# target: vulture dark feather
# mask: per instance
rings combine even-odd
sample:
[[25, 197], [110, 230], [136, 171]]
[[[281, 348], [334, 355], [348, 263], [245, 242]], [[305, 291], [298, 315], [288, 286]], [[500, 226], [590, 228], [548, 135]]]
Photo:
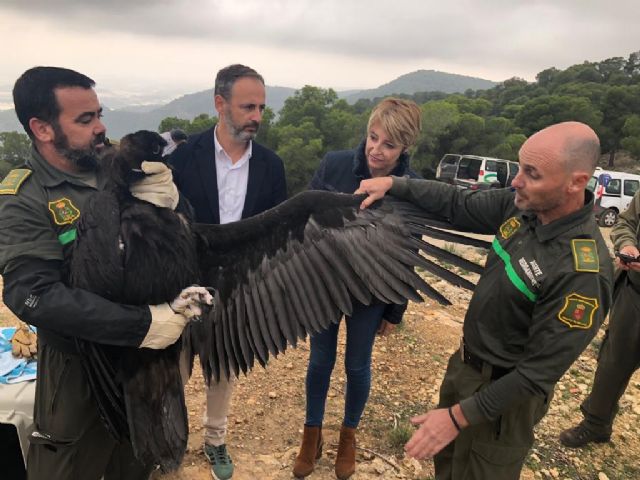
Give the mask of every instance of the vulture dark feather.
[[365, 211], [358, 210], [363, 196], [308, 190], [257, 216], [227, 225], [192, 224], [179, 214], [132, 197], [128, 186], [139, 178], [142, 160], [159, 160], [165, 142], [156, 132], [140, 131], [122, 138], [119, 149], [107, 153], [101, 163], [110, 176], [108, 187], [93, 196], [79, 221], [77, 237], [68, 259], [68, 281], [73, 286], [85, 288], [119, 303], [138, 305], [158, 304], [172, 301], [187, 285], [198, 284], [215, 287], [214, 304], [208, 313], [187, 326], [181, 341], [163, 350], [111, 347], [78, 340], [78, 348], [84, 357], [87, 374], [106, 426], [116, 438], [129, 437], [137, 457], [144, 463], [159, 465], [163, 471], [171, 471], [180, 465], [186, 448], [188, 424], [178, 360], [181, 348], [187, 350], [192, 361], [198, 353], [206, 382], [219, 380], [220, 376], [245, 374], [257, 363], [265, 367], [270, 355], [277, 355], [307, 336], [324, 329], [352, 311], [353, 298], [367, 305], [375, 299], [388, 302], [421, 301], [419, 290], [443, 304], [450, 302], [413, 270], [417, 266], [456, 285], [471, 289], [473, 284], [419, 254], [418, 250], [472, 271], [480, 271], [482, 267], [428, 243], [421, 235], [488, 249], [487, 243], [449, 232], [451, 224], [408, 203], [388, 196]]

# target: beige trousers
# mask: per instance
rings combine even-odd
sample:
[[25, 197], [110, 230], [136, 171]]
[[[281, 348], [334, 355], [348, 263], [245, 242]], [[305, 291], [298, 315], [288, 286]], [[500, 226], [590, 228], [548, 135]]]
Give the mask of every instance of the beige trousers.
[[206, 392], [206, 406], [203, 418], [204, 434], [204, 442], [211, 445], [216, 446], [224, 444], [227, 430], [228, 416], [235, 379], [233, 374], [229, 380], [223, 375], [218, 383], [212, 382]]
[[[223, 374], [218, 383], [212, 381], [206, 392], [206, 398], [205, 411], [203, 417], [204, 435], [204, 443], [216, 446], [224, 444], [227, 430], [228, 416], [235, 379], [233, 375], [228, 380]], [[182, 352], [180, 360], [180, 368], [183, 381], [186, 385], [189, 379], [188, 372], [188, 357]]]

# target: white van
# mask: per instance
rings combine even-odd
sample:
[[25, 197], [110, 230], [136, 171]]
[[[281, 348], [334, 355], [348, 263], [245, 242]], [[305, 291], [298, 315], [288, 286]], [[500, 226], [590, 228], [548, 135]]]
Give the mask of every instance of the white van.
[[640, 175], [621, 172], [607, 171], [597, 167], [593, 176], [586, 187], [595, 194], [595, 204], [594, 211], [600, 227], [611, 227], [616, 221], [619, 213], [622, 212], [628, 208], [634, 195], [640, 188]]
[[519, 169], [519, 163], [503, 159], [471, 155], [445, 154], [441, 160], [436, 171], [436, 179], [448, 183], [456, 185], [462, 188], [479, 189], [500, 188], [510, 186], [512, 181]]

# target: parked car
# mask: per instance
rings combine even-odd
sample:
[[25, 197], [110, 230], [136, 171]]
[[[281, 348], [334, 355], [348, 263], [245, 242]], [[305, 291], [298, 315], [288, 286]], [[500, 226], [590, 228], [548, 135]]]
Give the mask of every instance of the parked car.
[[598, 167], [586, 187], [595, 194], [595, 199], [594, 212], [600, 226], [605, 227], [611, 227], [616, 221], [619, 213], [627, 209], [634, 195], [640, 188], [640, 175], [623, 172], [606, 171]]
[[445, 154], [441, 160], [436, 171], [436, 179], [448, 183], [456, 185], [462, 188], [478, 189], [499, 188], [510, 186], [512, 181], [519, 169], [519, 163], [503, 159], [471, 155], [449, 154]]

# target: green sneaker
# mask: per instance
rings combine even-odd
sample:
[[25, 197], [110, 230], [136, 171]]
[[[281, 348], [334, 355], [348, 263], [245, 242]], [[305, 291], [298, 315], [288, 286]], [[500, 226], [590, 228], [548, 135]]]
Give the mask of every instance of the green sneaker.
[[203, 450], [205, 455], [211, 466], [211, 471], [212, 475], [215, 480], [227, 480], [233, 477], [234, 466], [231, 458], [227, 451], [225, 443], [219, 446], [215, 446], [207, 444], [204, 444]]

